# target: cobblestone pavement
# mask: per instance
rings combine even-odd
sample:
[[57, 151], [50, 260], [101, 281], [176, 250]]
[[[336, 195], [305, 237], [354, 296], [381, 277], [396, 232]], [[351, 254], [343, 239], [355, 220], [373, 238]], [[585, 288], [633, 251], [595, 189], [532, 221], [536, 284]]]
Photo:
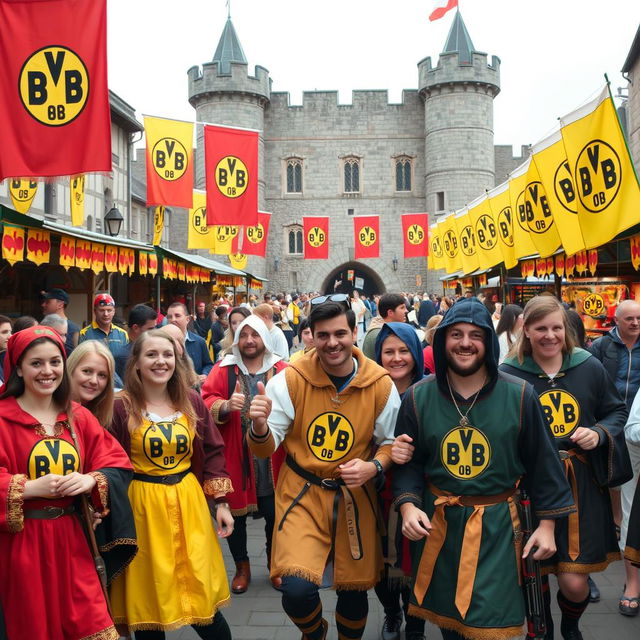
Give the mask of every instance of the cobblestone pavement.
[[[249, 549], [252, 572], [252, 583], [247, 593], [232, 597], [232, 604], [223, 611], [230, 625], [234, 640], [298, 640], [301, 634], [292, 624], [282, 610], [280, 594], [271, 587], [267, 576], [264, 546], [263, 521], [248, 519]], [[640, 640], [640, 617], [626, 618], [618, 613], [618, 602], [624, 579], [623, 563], [617, 561], [606, 572], [594, 576], [602, 594], [600, 603], [590, 605], [582, 621], [581, 627], [585, 640]], [[384, 614], [372, 590], [369, 596], [370, 610], [364, 640], [379, 640]], [[321, 593], [326, 616], [331, 624], [328, 638], [337, 638], [333, 613], [335, 606], [335, 593], [325, 589]], [[189, 627], [167, 634], [167, 640], [197, 640], [198, 635]], [[230, 581], [234, 573], [234, 564], [228, 552], [228, 545], [223, 540], [222, 545]], [[426, 640], [437, 639], [441, 637], [437, 628], [427, 624]], [[559, 615], [554, 596], [554, 618], [559, 628]], [[555, 638], [560, 638], [557, 630]]]

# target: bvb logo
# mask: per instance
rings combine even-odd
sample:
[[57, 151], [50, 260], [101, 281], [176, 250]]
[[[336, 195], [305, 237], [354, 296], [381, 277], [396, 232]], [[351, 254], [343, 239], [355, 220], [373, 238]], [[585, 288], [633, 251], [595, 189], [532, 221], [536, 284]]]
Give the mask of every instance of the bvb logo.
[[326, 239], [326, 234], [323, 230], [316, 226], [314, 226], [308, 231], [307, 238], [308, 241], [311, 246], [316, 248], [322, 246]]
[[158, 236], [162, 234], [164, 225], [164, 216], [165, 206], [157, 206], [154, 212], [154, 235]]
[[604, 300], [602, 296], [596, 293], [592, 293], [585, 298], [583, 302], [583, 309], [585, 313], [591, 317], [596, 317], [604, 314], [605, 310], [605, 305]]
[[84, 175], [73, 178], [72, 183], [72, 191], [74, 200], [77, 205], [81, 205], [84, 201], [85, 176]]
[[251, 226], [246, 228], [246, 233], [248, 240], [254, 244], [260, 244], [264, 238], [264, 226], [259, 222], [257, 226]]
[[557, 389], [547, 391], [540, 396], [543, 412], [547, 420], [552, 433], [557, 438], [561, 438], [568, 437], [575, 429], [578, 426], [580, 418], [580, 407], [575, 397], [566, 391]]
[[501, 240], [506, 246], [513, 247], [514, 243], [513, 234], [513, 224], [512, 211], [510, 205], [501, 210], [498, 216], [498, 224], [499, 236]]
[[152, 161], [155, 172], [163, 179], [169, 181], [174, 181], [179, 179], [185, 174], [188, 164], [188, 157], [186, 149], [180, 141], [174, 138], [168, 137], [160, 139], [154, 146], [152, 150]]
[[441, 459], [445, 468], [453, 477], [464, 480], [478, 477], [487, 467], [491, 458], [491, 449], [490, 444], [485, 435], [480, 430], [473, 427], [463, 427], [459, 426], [451, 430], [444, 436], [441, 446]]
[[309, 426], [307, 432], [307, 443], [314, 456], [321, 461], [339, 461], [349, 453], [355, 441], [354, 428], [346, 417], [334, 412], [325, 412], [316, 417]]
[[431, 249], [434, 256], [438, 258], [443, 258], [443, 250], [439, 235], [433, 235], [431, 242]]
[[599, 213], [605, 210], [617, 196], [621, 184], [622, 174], [620, 158], [612, 146], [601, 140], [592, 140], [583, 149], [578, 156], [575, 173], [578, 190], [578, 195], [582, 205], [589, 211], [593, 213]]
[[417, 245], [422, 243], [424, 239], [424, 230], [421, 225], [417, 224], [413, 224], [408, 227], [407, 232], [407, 238], [410, 244]]
[[478, 219], [475, 226], [475, 232], [478, 243], [484, 250], [491, 250], [496, 246], [497, 240], [497, 233], [495, 224], [490, 216], [486, 214], [481, 214]]
[[215, 182], [220, 193], [226, 197], [235, 198], [242, 196], [247, 189], [249, 176], [247, 168], [241, 159], [234, 156], [226, 156], [218, 162], [215, 171]]
[[78, 55], [70, 49], [60, 46], [48, 46], [34, 52], [23, 64], [19, 77], [19, 87], [20, 97], [24, 107], [32, 117], [43, 124], [51, 126], [60, 126], [68, 124], [78, 117], [86, 105], [89, 95], [89, 78], [86, 66]]
[[553, 219], [546, 194], [543, 185], [539, 180], [526, 185], [524, 192], [524, 206], [519, 215], [523, 217], [522, 222], [527, 227], [529, 231], [538, 234], [542, 234], [548, 231], [553, 224]]
[[79, 470], [79, 457], [77, 451], [73, 445], [65, 440], [53, 438], [46, 438], [37, 442], [32, 449], [28, 458], [28, 474], [30, 479], [35, 479], [48, 474], [66, 475]]
[[455, 234], [452, 230], [446, 230], [444, 234], [444, 250], [449, 258], [453, 258], [457, 255], [458, 251], [458, 240]]
[[37, 181], [25, 179], [11, 179], [9, 186], [11, 197], [18, 202], [25, 203], [32, 201], [36, 193], [38, 185]]
[[217, 226], [216, 235], [216, 241], [222, 243], [226, 242], [231, 239], [235, 237], [238, 233], [238, 227], [234, 226], [225, 225]]
[[206, 207], [199, 207], [194, 210], [192, 221], [192, 226], [196, 233], [203, 235], [207, 234], [209, 230], [207, 224]]
[[467, 256], [473, 256], [476, 251], [475, 245], [476, 241], [471, 225], [466, 225], [463, 229], [460, 235], [461, 249], [463, 254]]
[[369, 226], [364, 226], [359, 232], [359, 240], [362, 245], [366, 247], [370, 247], [376, 243], [377, 237], [375, 230]]
[[557, 199], [564, 208], [571, 213], [577, 214], [575, 203], [576, 196], [573, 177], [571, 174], [570, 165], [565, 159], [557, 168], [554, 175], [554, 189]]
[[143, 435], [143, 450], [146, 457], [153, 465], [159, 468], [169, 470], [176, 468], [190, 452], [191, 444], [190, 434], [188, 428], [179, 422], [164, 421], [151, 424], [145, 431]]

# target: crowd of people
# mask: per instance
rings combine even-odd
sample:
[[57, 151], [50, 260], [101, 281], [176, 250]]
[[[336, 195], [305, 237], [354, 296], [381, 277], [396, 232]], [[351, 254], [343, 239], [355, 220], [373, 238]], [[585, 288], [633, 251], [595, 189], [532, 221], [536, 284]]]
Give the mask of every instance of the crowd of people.
[[[82, 329], [67, 317], [68, 294], [59, 288], [42, 294], [42, 319], [0, 317], [0, 638], [12, 640], [70, 640], [163, 639], [165, 632], [191, 624], [200, 638], [224, 640], [233, 636], [221, 610], [230, 599], [251, 589], [251, 567], [247, 546], [247, 517], [264, 518], [265, 555], [272, 587], [282, 592], [282, 607], [305, 640], [323, 640], [329, 632], [318, 589], [336, 589], [335, 622], [339, 638], [362, 638], [368, 615], [367, 591], [373, 588], [385, 611], [381, 640], [407, 640], [424, 640], [426, 619], [439, 627], [445, 640], [519, 637], [525, 620], [522, 561], [530, 555], [540, 563], [546, 638], [581, 639], [580, 616], [601, 595], [593, 576], [624, 556], [626, 580], [618, 606], [624, 616], [638, 616], [640, 548], [640, 303], [628, 299], [617, 306], [615, 328], [589, 346], [579, 316], [551, 295], [535, 296], [523, 307], [469, 294], [455, 298], [423, 294], [286, 293], [234, 300], [228, 295], [196, 303], [194, 315], [180, 299], [161, 313], [142, 303], [130, 307], [126, 324], [116, 320], [116, 301], [106, 292], [94, 297], [92, 322]], [[520, 496], [530, 497], [535, 523], [524, 541]], [[236, 571], [229, 585], [219, 539], [226, 539]], [[554, 626], [549, 576], [555, 575], [560, 618]]]

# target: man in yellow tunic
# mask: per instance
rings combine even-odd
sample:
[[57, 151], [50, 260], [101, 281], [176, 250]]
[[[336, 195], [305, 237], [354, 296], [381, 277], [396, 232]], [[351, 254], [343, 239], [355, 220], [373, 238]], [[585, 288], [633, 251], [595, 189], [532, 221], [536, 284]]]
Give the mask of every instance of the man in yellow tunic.
[[337, 589], [336, 622], [339, 637], [357, 640], [364, 632], [368, 610], [367, 592], [379, 579], [382, 568], [380, 537], [377, 527], [377, 498], [373, 481], [390, 463], [390, 449], [400, 399], [388, 373], [353, 346], [357, 335], [355, 316], [345, 295], [335, 294], [314, 299], [309, 320], [314, 339], [315, 351], [295, 362], [268, 382], [266, 393], [255, 396], [251, 407], [252, 427], [248, 433], [248, 443], [257, 456], [267, 457], [282, 443], [287, 455], [276, 488], [276, 525], [273, 542], [271, 574], [282, 576], [283, 608], [307, 639], [316, 640], [326, 637], [328, 623], [323, 618], [318, 590], [321, 585]]

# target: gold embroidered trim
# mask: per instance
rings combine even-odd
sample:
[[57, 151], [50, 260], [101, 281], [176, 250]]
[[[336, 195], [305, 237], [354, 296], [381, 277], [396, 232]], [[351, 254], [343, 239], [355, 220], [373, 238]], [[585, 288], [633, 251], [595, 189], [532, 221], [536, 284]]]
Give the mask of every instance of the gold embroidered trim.
[[570, 562], [560, 562], [547, 567], [542, 567], [542, 573], [545, 575], [551, 573], [555, 574], [562, 573], [567, 573], [586, 574], [600, 572], [604, 571], [611, 563], [621, 559], [621, 554], [618, 552], [611, 552], [606, 555], [606, 560], [598, 563], [586, 564]]
[[457, 632], [459, 634], [471, 640], [500, 640], [517, 637], [521, 637], [523, 633], [523, 626], [517, 626], [498, 628], [481, 628], [468, 626], [459, 621], [410, 604], [408, 613], [413, 616], [425, 619], [439, 627]]
[[57, 421], [53, 426], [54, 430], [53, 434], [48, 434], [42, 424], [36, 424], [32, 425], [34, 429], [35, 433], [41, 437], [60, 437], [65, 429], [69, 427], [67, 421]]
[[559, 509], [543, 510], [536, 510], [535, 514], [539, 519], [543, 519], [547, 516], [560, 515], [558, 514], [564, 515], [573, 513], [577, 511], [575, 505], [570, 505], [570, 506], [558, 508]]
[[[409, 492], [405, 492], [394, 499], [392, 503], [391, 508], [397, 511], [399, 506], [399, 502], [403, 500], [406, 502], [410, 502], [418, 508], [422, 509], [422, 498], [415, 494]], [[411, 500], [407, 500], [408, 497]]]
[[100, 631], [89, 636], [85, 636], [80, 640], [118, 640], [120, 636], [113, 625], [107, 628]]
[[92, 471], [87, 474], [91, 476], [96, 480], [96, 488], [98, 492], [102, 517], [106, 517], [109, 512], [109, 492], [108, 479], [104, 474], [98, 471]]
[[7, 528], [10, 533], [17, 533], [23, 530], [24, 525], [23, 498], [26, 482], [28, 478], [25, 474], [14, 474], [9, 483], [7, 499]]
[[217, 494], [227, 494], [233, 492], [232, 482], [230, 478], [215, 478], [209, 479], [204, 482], [203, 489], [206, 496], [214, 496]]
[[105, 545], [100, 546], [100, 551], [105, 552], [110, 551], [117, 546], [122, 545], [137, 545], [137, 540], [134, 538], [120, 538], [112, 541]]
[[250, 504], [245, 507], [238, 509], [230, 509], [232, 516], [243, 516], [257, 511], [257, 504]]
[[230, 420], [228, 415], [225, 419], [221, 418], [220, 413], [222, 406], [225, 402], [225, 400], [220, 399], [215, 401], [210, 408], [210, 412], [216, 424], [225, 424]]
[[271, 570], [271, 575], [277, 575], [281, 577], [289, 576], [302, 578], [319, 586], [322, 584], [322, 575], [311, 571], [306, 568], [298, 566], [283, 568], [273, 566]]

